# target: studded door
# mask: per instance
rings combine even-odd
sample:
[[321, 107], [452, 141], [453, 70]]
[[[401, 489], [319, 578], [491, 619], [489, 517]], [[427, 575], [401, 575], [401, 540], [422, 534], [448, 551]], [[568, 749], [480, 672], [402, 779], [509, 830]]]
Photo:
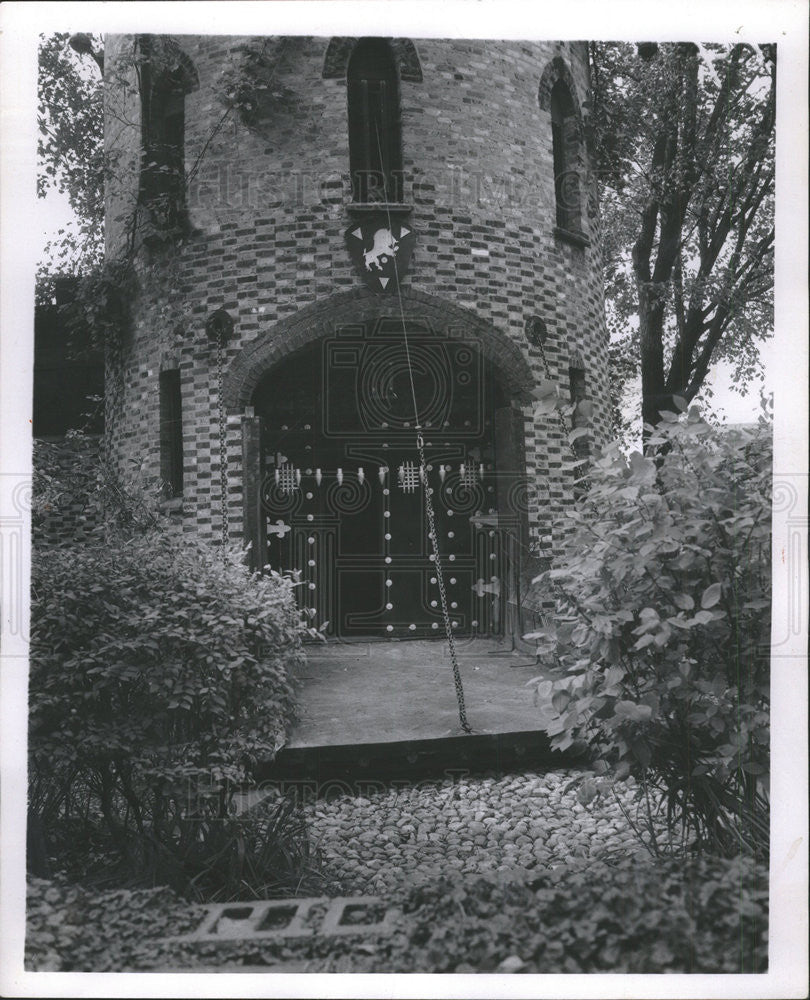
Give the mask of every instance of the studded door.
[[414, 395], [425, 442], [428, 485], [433, 489], [438, 539], [452, 623], [457, 635], [498, 635], [503, 627], [507, 543], [498, 525], [494, 412], [504, 401], [474, 342], [439, 337], [423, 326], [410, 324], [406, 351], [400, 322], [381, 320], [372, 325], [349, 328], [290, 357], [265, 377], [255, 393], [254, 406], [262, 420], [266, 475], [262, 493], [268, 532], [268, 562], [275, 568], [299, 572], [299, 603], [311, 623], [341, 638], [423, 638], [445, 634], [425, 513], [423, 487], [415, 442]]

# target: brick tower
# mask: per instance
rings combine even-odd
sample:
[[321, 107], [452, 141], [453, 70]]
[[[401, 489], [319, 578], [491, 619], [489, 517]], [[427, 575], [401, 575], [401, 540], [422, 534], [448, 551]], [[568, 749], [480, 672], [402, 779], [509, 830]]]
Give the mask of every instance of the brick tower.
[[[425, 637], [444, 634], [416, 438], [421, 432], [450, 613], [459, 636], [516, 635], [530, 627], [539, 602], [530, 581], [558, 544], [551, 525], [575, 489], [566, 427], [581, 421], [588, 399], [594, 438], [605, 437], [609, 420], [607, 355], [594, 176], [586, 140], [587, 50], [585, 43], [302, 37], [121, 36], [106, 39], [106, 143], [114, 168], [107, 196], [107, 261], [126, 263], [132, 278], [124, 331], [107, 364], [107, 449], [116, 462], [139, 461], [166, 485], [166, 505], [183, 531], [250, 543], [253, 563], [301, 573], [301, 610], [336, 639]], [[556, 394], [581, 408], [561, 418], [536, 398]]]

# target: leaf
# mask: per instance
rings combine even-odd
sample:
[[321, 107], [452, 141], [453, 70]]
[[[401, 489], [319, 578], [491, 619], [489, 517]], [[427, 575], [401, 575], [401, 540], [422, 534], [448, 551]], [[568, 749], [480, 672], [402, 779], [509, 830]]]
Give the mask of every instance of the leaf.
[[577, 791], [577, 799], [581, 805], [589, 805], [598, 794], [598, 788], [595, 781], [590, 778], [586, 778], [580, 785]]
[[553, 708], [561, 714], [571, 702], [571, 696], [567, 691], [559, 690], [554, 693], [551, 700]]
[[538, 400], [558, 399], [559, 394], [557, 383], [552, 380], [546, 379], [541, 379], [532, 391], [533, 397]]
[[537, 702], [547, 702], [552, 694], [553, 685], [551, 681], [540, 677], [542, 678], [536, 678], [534, 682], [527, 682], [535, 687], [535, 693]]
[[633, 452], [630, 457], [630, 468], [633, 478], [645, 481], [654, 481], [656, 473], [654, 462], [646, 458], [638, 452]]
[[682, 593], [677, 593], [673, 595], [673, 603], [680, 609], [688, 611], [694, 609], [694, 600], [688, 594]]
[[644, 770], [648, 769], [652, 756], [652, 752], [647, 742], [643, 740], [636, 740], [631, 743], [631, 749]]
[[708, 609], [716, 605], [719, 601], [722, 595], [722, 585], [719, 583], [714, 583], [707, 588], [704, 592], [701, 599], [701, 608]]
[[630, 773], [630, 764], [626, 761], [622, 761], [615, 767], [615, 778], [620, 781], [628, 777]]
[[548, 415], [556, 411], [558, 403], [558, 399], [555, 397], [545, 396], [538, 399], [534, 404], [535, 413], [539, 415]]
[[611, 688], [618, 684], [623, 679], [625, 672], [619, 665], [612, 665], [607, 670], [604, 677], [604, 681], [606, 688]]
[[626, 719], [632, 721], [649, 721], [652, 716], [652, 710], [650, 706], [646, 705], [640, 705], [626, 700], [617, 702], [614, 710], [617, 717]]

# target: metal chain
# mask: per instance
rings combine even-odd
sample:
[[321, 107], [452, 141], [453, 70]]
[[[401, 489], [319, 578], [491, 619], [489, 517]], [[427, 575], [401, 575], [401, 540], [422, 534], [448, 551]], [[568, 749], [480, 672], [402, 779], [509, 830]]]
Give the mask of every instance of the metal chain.
[[218, 408], [219, 414], [219, 446], [220, 468], [221, 508], [221, 537], [222, 557], [224, 562], [226, 556], [226, 548], [228, 540], [227, 507], [227, 478], [226, 455], [226, 421], [223, 403], [223, 331], [220, 327], [218, 332], [217, 349]]
[[[467, 720], [463, 688], [457, 658], [442, 571], [432, 498], [432, 490], [428, 482], [428, 473], [424, 450], [424, 443], [421, 433], [413, 372], [396, 255], [394, 255], [393, 261], [405, 352], [414, 411], [414, 416], [417, 433], [416, 442], [419, 455], [422, 482], [429, 525], [429, 535], [433, 549], [435, 572], [439, 590], [446, 634], [450, 653], [461, 727], [466, 734], [472, 734], [472, 729]], [[383, 170], [383, 182], [389, 231], [393, 236], [391, 213], [388, 204], [387, 178]], [[384, 163], [382, 153], [379, 127], [375, 124], [379, 159], [380, 165]]]
[[433, 550], [435, 571], [440, 597], [446, 635], [449, 648], [459, 712], [459, 718], [462, 730], [469, 735], [473, 732], [467, 720], [463, 688], [458, 664], [452, 625], [449, 613], [438, 544], [431, 488], [428, 481], [428, 471], [426, 462], [422, 435], [418, 432], [416, 442], [419, 455], [426, 510], [429, 526], [429, 536]]

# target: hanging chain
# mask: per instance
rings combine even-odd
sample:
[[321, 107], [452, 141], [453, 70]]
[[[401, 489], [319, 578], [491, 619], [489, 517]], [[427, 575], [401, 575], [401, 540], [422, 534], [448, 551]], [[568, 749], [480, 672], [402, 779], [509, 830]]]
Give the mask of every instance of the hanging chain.
[[467, 720], [463, 688], [457, 658], [454, 635], [450, 618], [439, 550], [431, 488], [428, 481], [428, 472], [424, 450], [424, 443], [421, 433], [417, 433], [416, 443], [419, 455], [426, 510], [429, 526], [429, 536], [433, 551], [436, 580], [438, 585], [447, 640], [449, 648], [461, 728], [465, 733], [470, 734], [472, 729]]
[[[424, 443], [421, 433], [413, 372], [397, 262], [395, 253], [393, 261], [402, 327], [404, 345], [417, 431], [416, 443], [419, 456], [426, 511], [429, 524], [429, 535], [433, 552], [436, 578], [440, 595], [444, 623], [450, 654], [461, 728], [467, 734], [471, 734], [472, 730], [467, 719], [463, 688], [458, 663], [442, 570], [432, 497], [432, 490], [428, 482], [428, 473], [424, 450]], [[387, 179], [383, 168], [383, 185], [389, 230], [393, 236], [391, 215], [388, 202]], [[376, 134], [380, 166], [384, 168], [379, 130], [379, 126], [375, 123]]]
[[226, 558], [226, 548], [228, 540], [228, 532], [227, 513], [228, 509], [227, 498], [226, 434], [226, 420], [223, 403], [223, 342], [224, 332], [221, 328], [218, 332], [217, 349], [217, 374], [219, 425], [220, 486], [221, 490], [221, 545], [223, 562]]

